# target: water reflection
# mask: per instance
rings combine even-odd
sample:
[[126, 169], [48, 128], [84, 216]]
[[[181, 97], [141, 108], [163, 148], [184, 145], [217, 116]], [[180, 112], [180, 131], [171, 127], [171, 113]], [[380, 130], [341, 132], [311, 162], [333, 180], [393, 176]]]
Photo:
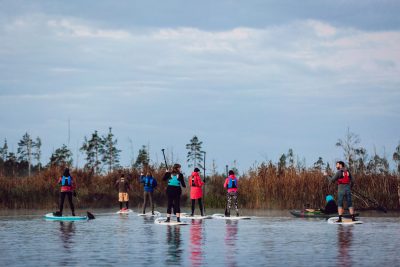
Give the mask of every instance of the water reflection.
[[237, 252], [236, 245], [238, 229], [238, 221], [232, 220], [227, 220], [226, 223], [225, 248], [226, 246], [225, 253], [227, 266], [232, 267], [233, 267], [237, 266], [237, 262], [235, 256]]
[[181, 262], [182, 258], [181, 258], [183, 250], [181, 247], [181, 241], [182, 243], [180, 228], [179, 226], [167, 226], [167, 243], [168, 247], [167, 252], [167, 257], [166, 261], [167, 265], [181, 265]]
[[203, 253], [202, 249], [203, 231], [203, 220], [192, 220], [192, 223], [190, 229], [190, 242], [189, 251], [191, 263], [191, 266], [198, 267], [198, 266], [202, 266]]
[[350, 249], [352, 241], [353, 233], [352, 234], [353, 228], [354, 227], [352, 227], [340, 225], [338, 227], [338, 262], [340, 266], [345, 266], [343, 267], [351, 266], [351, 260]]
[[62, 241], [63, 247], [66, 250], [64, 251], [70, 252], [71, 249], [74, 243], [73, 241], [73, 237], [75, 234], [75, 226], [74, 222], [66, 222], [60, 221], [60, 231], [61, 235], [60, 236]]

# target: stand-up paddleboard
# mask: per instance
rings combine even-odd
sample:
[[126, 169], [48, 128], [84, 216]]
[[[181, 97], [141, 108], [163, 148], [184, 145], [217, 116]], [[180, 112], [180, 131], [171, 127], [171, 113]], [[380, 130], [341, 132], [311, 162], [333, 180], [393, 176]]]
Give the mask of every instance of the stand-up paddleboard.
[[155, 210], [153, 215], [151, 212], [144, 213], [146, 214], [140, 213], [139, 212], [138, 216], [149, 217], [157, 217], [161, 215], [161, 213], [157, 211], [156, 212]]
[[45, 214], [44, 216], [46, 220], [61, 221], [82, 221], [90, 219], [87, 217], [89, 216], [56, 216], [52, 213], [47, 213], [49, 214]]
[[130, 209], [123, 209], [116, 212], [118, 214], [128, 214], [134, 212]]
[[227, 217], [223, 214], [214, 214], [213, 213], [212, 218], [217, 219], [234, 220], [247, 220], [251, 219], [251, 217], [245, 216], [233, 216]]
[[338, 217], [333, 217], [329, 218], [327, 222], [330, 224], [348, 225], [361, 224], [364, 222], [358, 220], [356, 221], [352, 221], [351, 219], [343, 218], [342, 217], [342, 222], [335, 222], [340, 218]]
[[189, 223], [185, 221], [178, 222], [174, 220], [169, 221], [171, 222], [166, 222], [164, 221], [168, 218], [164, 217], [159, 218], [155, 219], [154, 223], [156, 224], [163, 225], [188, 225]]
[[199, 215], [195, 215], [191, 216], [190, 214], [185, 213], [181, 213], [181, 218], [190, 219], [200, 220], [205, 219], [212, 219], [212, 216], [210, 215], [205, 215], [203, 216]]

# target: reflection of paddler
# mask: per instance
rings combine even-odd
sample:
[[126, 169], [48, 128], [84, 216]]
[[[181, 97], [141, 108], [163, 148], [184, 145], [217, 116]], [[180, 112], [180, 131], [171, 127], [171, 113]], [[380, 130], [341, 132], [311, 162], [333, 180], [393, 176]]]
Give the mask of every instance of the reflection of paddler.
[[64, 248], [69, 249], [73, 243], [71, 240], [72, 237], [75, 233], [75, 226], [74, 222], [66, 222], [60, 221], [60, 225], [61, 239], [62, 239]]
[[234, 255], [237, 254], [236, 242], [237, 238], [238, 228], [238, 221], [232, 220], [226, 220], [226, 226], [225, 243], [226, 247], [225, 252], [227, 264], [224, 265], [231, 266], [236, 266], [236, 260]]
[[167, 171], [164, 176], [163, 180], [168, 182], [167, 190], [166, 191], [168, 199], [167, 216], [166, 222], [170, 222], [170, 220], [172, 208], [174, 209], [174, 213], [176, 213], [178, 223], [179, 221], [180, 223], [180, 197], [182, 192], [181, 187], [186, 187], [184, 180], [183, 174], [180, 172], [181, 166], [180, 164], [174, 164], [173, 168], [171, 172]]
[[338, 229], [338, 251], [339, 265], [342, 266], [346, 267], [347, 266], [351, 266], [351, 257], [349, 252], [352, 241], [352, 235], [353, 235], [352, 231], [352, 227], [347, 227], [339, 224]]
[[202, 248], [203, 226], [203, 220], [193, 220], [190, 229], [190, 243], [189, 250], [191, 262], [191, 266], [201, 266], [202, 264]]
[[180, 227], [168, 226], [167, 233], [167, 242], [168, 246], [167, 257], [167, 265], [180, 265], [181, 255], [183, 251], [181, 248], [181, 238]]

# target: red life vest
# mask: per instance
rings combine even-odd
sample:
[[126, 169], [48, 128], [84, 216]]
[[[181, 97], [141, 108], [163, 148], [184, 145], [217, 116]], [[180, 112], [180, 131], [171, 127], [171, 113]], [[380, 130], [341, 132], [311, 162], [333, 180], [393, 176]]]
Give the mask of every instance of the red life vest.
[[348, 171], [347, 170], [343, 171], [342, 169], [342, 177], [337, 180], [338, 184], [350, 184], [350, 175]]

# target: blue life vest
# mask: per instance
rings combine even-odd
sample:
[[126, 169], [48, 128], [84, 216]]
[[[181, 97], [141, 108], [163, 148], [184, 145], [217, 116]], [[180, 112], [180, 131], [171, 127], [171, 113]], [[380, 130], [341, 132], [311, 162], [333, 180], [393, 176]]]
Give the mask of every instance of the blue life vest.
[[229, 178], [228, 189], [237, 188], [237, 186], [236, 179]]
[[145, 183], [144, 183], [146, 187], [152, 187], [153, 185], [153, 178], [151, 177], [146, 177], [145, 179]]
[[62, 175], [61, 185], [64, 186], [71, 186], [72, 182], [72, 180], [70, 176], [67, 177], [63, 176]]
[[180, 174], [172, 175], [171, 173], [171, 178], [169, 179], [168, 184], [170, 186], [180, 186], [179, 175]]

